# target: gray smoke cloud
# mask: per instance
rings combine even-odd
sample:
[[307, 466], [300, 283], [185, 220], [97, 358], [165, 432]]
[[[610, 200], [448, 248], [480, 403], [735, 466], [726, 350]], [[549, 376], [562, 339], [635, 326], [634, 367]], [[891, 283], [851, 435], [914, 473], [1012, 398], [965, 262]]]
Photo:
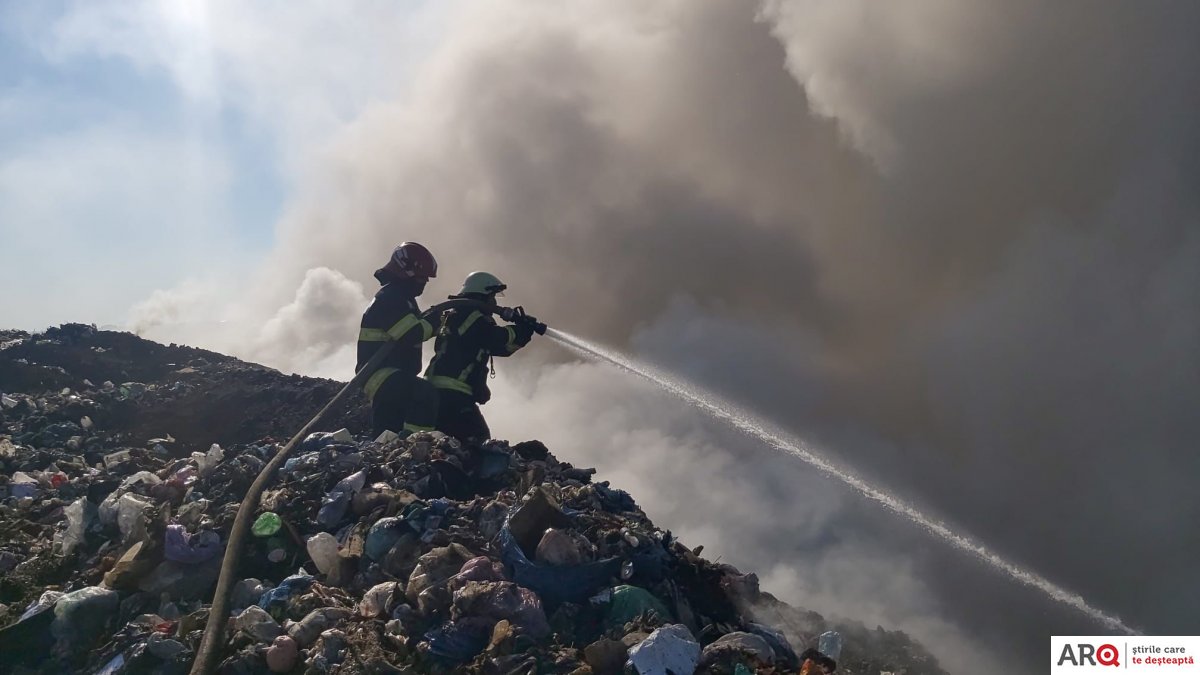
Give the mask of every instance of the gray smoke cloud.
[[[473, 268], [497, 272], [529, 310], [556, 325], [656, 359], [821, 443], [830, 453], [992, 546], [1147, 631], [1182, 635], [1198, 631], [1194, 487], [1200, 386], [1200, 232], [1197, 207], [1200, 93], [1200, 5], [1164, 2], [838, 2], [607, 1], [546, 4], [498, 0], [464, 6], [444, 43], [403, 99], [374, 106], [341, 134], [279, 226], [279, 245], [232, 321], [261, 325], [295, 357], [262, 352], [259, 336], [234, 349], [297, 370], [308, 357], [329, 359], [354, 325], [353, 286], [305, 278], [320, 267], [372, 290], [370, 274], [399, 240], [420, 240], [439, 256], [442, 272], [425, 297], [437, 299]], [[612, 441], [613, 433], [659, 433], [668, 403], [648, 417], [602, 393], [591, 369], [541, 364], [540, 387], [572, 392], [584, 414], [565, 414], [527, 380], [490, 406], [496, 426], [559, 441], [566, 459], [599, 464], [641, 497], [651, 512], [753, 565], [796, 561], [772, 574], [799, 602], [819, 593], [823, 611], [892, 620], [965, 670], [980, 672], [965, 655], [991, 650], [1039, 667], [1049, 634], [1087, 633], [1097, 628], [956, 557], [843, 495], [830, 504], [818, 480], [739, 439], [686, 422], [668, 436]], [[836, 525], [840, 544], [802, 537], [807, 517]], [[682, 489], [652, 490], [659, 457], [676, 457], [669, 465]], [[330, 316], [351, 327], [294, 330], [297, 316]], [[725, 508], [746, 493], [756, 498], [746, 512]], [[895, 569], [895, 586], [864, 584]], [[617, 454], [614, 443], [653, 451]], [[581, 427], [587, 415], [607, 422]]]

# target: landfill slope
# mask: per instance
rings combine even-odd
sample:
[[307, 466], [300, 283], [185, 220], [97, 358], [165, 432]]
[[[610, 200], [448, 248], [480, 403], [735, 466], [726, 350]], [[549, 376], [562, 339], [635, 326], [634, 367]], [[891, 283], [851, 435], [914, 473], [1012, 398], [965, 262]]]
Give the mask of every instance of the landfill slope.
[[[368, 673], [436, 672], [541, 673], [820, 673], [836, 665], [839, 674], [943, 674], [929, 653], [902, 633], [831, 620], [783, 603], [759, 589], [756, 576], [710, 561], [649, 521], [631, 496], [554, 455], [538, 441], [465, 445], [436, 433], [380, 441], [365, 434], [365, 401], [357, 396], [330, 415], [325, 433], [308, 438], [279, 473], [254, 513], [253, 537], [241, 556], [228, 628], [220, 643], [219, 672]], [[265, 463], [342, 385], [333, 381], [292, 376], [205, 350], [149, 342], [132, 335], [72, 324], [38, 334], [0, 330], [0, 672], [186, 673], [195, 658], [228, 534], [242, 496]]]

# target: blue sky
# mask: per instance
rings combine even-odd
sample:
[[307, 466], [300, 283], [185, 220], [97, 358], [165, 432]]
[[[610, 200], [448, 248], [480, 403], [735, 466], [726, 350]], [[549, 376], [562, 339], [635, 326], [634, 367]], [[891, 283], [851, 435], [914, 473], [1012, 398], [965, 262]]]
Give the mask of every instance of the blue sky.
[[122, 325], [130, 307], [160, 289], [226, 279], [254, 266], [272, 248], [274, 228], [301, 176], [317, 162], [322, 147], [369, 106], [399, 96], [436, 43], [445, 10], [420, 2], [368, 2], [347, 13], [334, 4], [310, 2], [264, 3], [153, 1], [109, 3], [92, 0], [27, 3], [0, 1], [0, 287], [18, 290], [0, 294], [0, 325], [34, 330], [68, 320]]

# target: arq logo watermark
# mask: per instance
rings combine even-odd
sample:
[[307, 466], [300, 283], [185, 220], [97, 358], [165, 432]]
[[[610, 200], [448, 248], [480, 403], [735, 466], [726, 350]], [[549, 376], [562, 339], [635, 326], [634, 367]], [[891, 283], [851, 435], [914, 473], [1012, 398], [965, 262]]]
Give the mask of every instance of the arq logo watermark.
[[1193, 673], [1200, 675], [1200, 637], [1194, 636], [1051, 636], [1051, 675], [1061, 675], [1111, 672], [1115, 675], [1118, 669], [1123, 673]]

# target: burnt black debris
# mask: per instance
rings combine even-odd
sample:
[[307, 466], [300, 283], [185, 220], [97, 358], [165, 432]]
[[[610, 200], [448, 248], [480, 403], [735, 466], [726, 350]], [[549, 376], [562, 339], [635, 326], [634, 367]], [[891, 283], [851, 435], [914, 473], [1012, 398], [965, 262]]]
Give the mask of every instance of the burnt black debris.
[[[560, 459], [537, 440], [466, 445], [436, 432], [369, 438], [365, 401], [356, 397], [331, 416], [329, 431], [311, 435], [285, 464], [255, 512], [250, 543], [242, 553], [219, 673], [571, 673], [575, 674], [758, 673], [943, 674], [931, 655], [902, 633], [836, 621], [785, 604], [760, 589], [756, 576], [707, 560], [650, 521], [631, 495]], [[39, 334], [0, 330], [0, 673], [186, 673], [196, 654], [231, 525], [245, 490], [281, 445], [342, 387], [339, 382], [288, 375], [205, 350], [149, 342], [131, 335], [71, 323]]]

